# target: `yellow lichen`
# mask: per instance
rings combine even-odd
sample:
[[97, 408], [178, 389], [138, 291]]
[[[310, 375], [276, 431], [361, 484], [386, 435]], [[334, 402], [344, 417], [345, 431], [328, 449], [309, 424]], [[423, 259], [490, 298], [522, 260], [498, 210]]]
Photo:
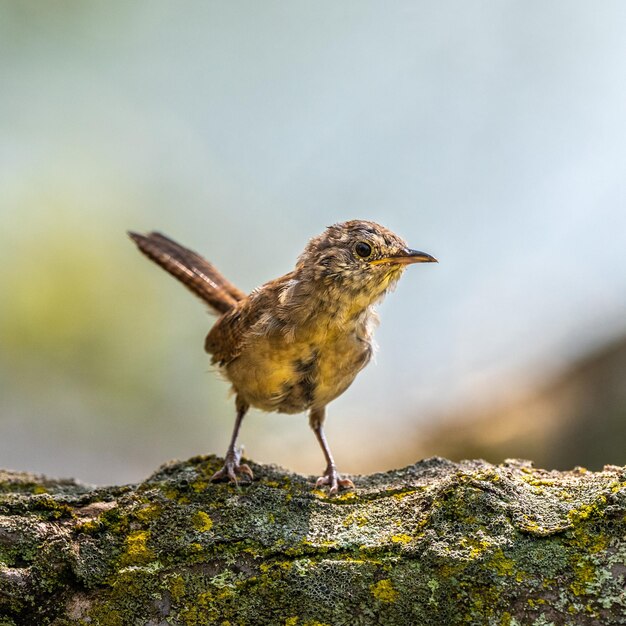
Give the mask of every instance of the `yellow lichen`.
[[75, 526], [77, 531], [89, 534], [95, 531], [101, 527], [101, 522], [98, 520], [90, 519], [79, 523]]
[[145, 523], [150, 521], [158, 517], [161, 513], [162, 509], [160, 505], [155, 503], [152, 503], [137, 511], [136, 516], [139, 520]]
[[465, 538], [462, 538], [459, 542], [459, 546], [462, 548], [469, 548], [467, 555], [469, 559], [473, 560], [480, 557], [491, 547], [491, 543], [489, 541], [472, 537]]
[[586, 559], [583, 559], [574, 566], [575, 579], [574, 581], [570, 586], [571, 591], [577, 596], [584, 595], [589, 593], [589, 587], [596, 579], [596, 567]]
[[[515, 579], [517, 583], [522, 583], [531, 577], [526, 572], [522, 571], [518, 571], [515, 576]], [[542, 584], [544, 587], [549, 587], [548, 581], [544, 580]]]
[[513, 575], [515, 562], [511, 559], [505, 556], [502, 549], [497, 549], [493, 554], [489, 563], [491, 567], [501, 576], [509, 576]]
[[288, 571], [294, 566], [294, 562], [287, 560], [283, 561], [273, 561], [270, 563], [261, 563], [260, 568], [261, 573], [266, 574], [272, 570], [277, 571], [283, 570], [284, 571]]
[[186, 591], [184, 578], [180, 575], [174, 575], [170, 580], [168, 588], [173, 599], [178, 604], [184, 596]]
[[367, 517], [361, 513], [353, 512], [348, 514], [341, 524], [345, 527], [349, 527], [355, 524], [359, 527], [365, 526], [369, 521]]
[[176, 500], [178, 497], [178, 492], [176, 489], [167, 487], [169, 488], [163, 488], [163, 495], [167, 498], [171, 500]]
[[413, 538], [410, 536], [406, 534], [397, 534], [399, 535], [395, 535], [391, 536], [391, 541], [394, 543], [399, 543], [406, 544], [411, 542]]
[[192, 522], [196, 530], [203, 532], [207, 532], [211, 530], [213, 526], [213, 521], [207, 513], [203, 511], [197, 511], [193, 517]]
[[147, 531], [133, 531], [126, 538], [126, 552], [122, 555], [121, 562], [125, 565], [133, 565], [144, 564], [154, 559], [154, 552], [146, 545], [151, 534]]
[[584, 505], [569, 512], [568, 517], [573, 526], [573, 543], [588, 553], [597, 553], [605, 550], [608, 546], [609, 541], [606, 535], [602, 533], [589, 533], [586, 527], [588, 522], [603, 515], [603, 508], [607, 501], [605, 496], [601, 496], [593, 503], [589, 505]]
[[397, 590], [394, 589], [389, 579], [384, 579], [370, 586], [371, 594], [378, 600], [385, 603], [392, 603], [396, 601], [398, 594]]
[[526, 474], [526, 476], [522, 475], [520, 476], [523, 481], [528, 484], [537, 487], [544, 487], [559, 486], [559, 482], [557, 479], [543, 478], [536, 477], [534, 473], [532, 474]]
[[606, 497], [602, 494], [597, 500], [597, 501], [589, 505], [583, 505], [576, 509], [569, 511], [568, 516], [571, 522], [575, 522], [588, 519], [591, 516], [600, 513], [600, 509], [606, 504]]
[[209, 591], [197, 595], [194, 603], [186, 607], [179, 613], [185, 626], [208, 626], [216, 623], [215, 616], [214, 598], [213, 594]]
[[292, 617], [286, 618], [284, 625], [285, 626], [296, 626], [299, 619], [296, 615]]
[[617, 481], [611, 485], [611, 491], [612, 493], [616, 493], [625, 488], [626, 488], [626, 482], [623, 482]]
[[393, 498], [400, 501], [409, 496], [414, 494], [416, 490], [407, 490], [409, 491], [400, 492], [392, 494]]
[[354, 500], [358, 497], [357, 496], [354, 491], [349, 491], [347, 492], [339, 495], [335, 497], [336, 500], [341, 501], [347, 501]]
[[474, 475], [475, 480], [483, 481], [496, 482], [500, 481], [500, 477], [495, 471], [491, 469], [481, 470], [477, 471]]
[[208, 481], [199, 480], [192, 483], [191, 484], [191, 488], [195, 491], [193, 492], [199, 493], [203, 492], [207, 487], [208, 485]]

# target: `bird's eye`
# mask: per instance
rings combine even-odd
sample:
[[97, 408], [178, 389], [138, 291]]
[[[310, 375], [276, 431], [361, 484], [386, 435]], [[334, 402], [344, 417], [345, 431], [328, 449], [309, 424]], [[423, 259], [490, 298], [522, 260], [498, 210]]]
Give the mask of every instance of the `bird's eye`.
[[365, 259], [371, 256], [372, 252], [372, 247], [367, 243], [362, 241], [358, 241], [355, 245], [354, 249], [357, 255], [361, 258]]

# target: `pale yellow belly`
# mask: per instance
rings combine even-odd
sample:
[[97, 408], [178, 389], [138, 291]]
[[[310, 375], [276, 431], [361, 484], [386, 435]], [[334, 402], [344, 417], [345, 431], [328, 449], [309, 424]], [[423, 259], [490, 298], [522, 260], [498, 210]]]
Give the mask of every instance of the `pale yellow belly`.
[[300, 412], [312, 407], [322, 407], [334, 399], [349, 387], [357, 374], [369, 361], [372, 349], [370, 343], [352, 334], [317, 343], [297, 341], [288, 342], [283, 337], [273, 338], [259, 337], [249, 343], [238, 357], [223, 368], [223, 372], [232, 383], [237, 394], [249, 404], [263, 410], [290, 413]]

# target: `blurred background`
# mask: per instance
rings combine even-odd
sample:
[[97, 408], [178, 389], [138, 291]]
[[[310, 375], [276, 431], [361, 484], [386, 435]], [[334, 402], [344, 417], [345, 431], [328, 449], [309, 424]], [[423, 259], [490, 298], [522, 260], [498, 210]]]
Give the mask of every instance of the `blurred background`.
[[[527, 457], [548, 468], [626, 463], [626, 4], [619, 1], [449, 1], [231, 2], [0, 0], [0, 466], [107, 483], [140, 480], [167, 459], [226, 450], [235, 411], [226, 384], [212, 373], [202, 342], [213, 321], [197, 299], [136, 251], [124, 231], [158, 229], [205, 255], [245, 291], [290, 270], [307, 240], [331, 223], [353, 218], [375, 219], [441, 260], [438, 266], [413, 266], [381, 307], [377, 359], [329, 409], [328, 435], [341, 471], [363, 473], [405, 465], [425, 456], [504, 458]], [[240, 438], [251, 458], [317, 475], [324, 460], [305, 417], [250, 412]]]

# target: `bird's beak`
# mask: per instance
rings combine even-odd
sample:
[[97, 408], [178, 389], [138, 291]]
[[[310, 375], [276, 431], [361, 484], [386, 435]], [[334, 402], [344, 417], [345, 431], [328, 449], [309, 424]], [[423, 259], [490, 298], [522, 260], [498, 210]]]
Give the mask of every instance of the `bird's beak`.
[[420, 251], [409, 249], [408, 248], [403, 250], [398, 254], [396, 255], [374, 260], [370, 262], [372, 265], [387, 264], [395, 264], [406, 265], [416, 263], [423, 263], [438, 262], [437, 259], [429, 254]]

